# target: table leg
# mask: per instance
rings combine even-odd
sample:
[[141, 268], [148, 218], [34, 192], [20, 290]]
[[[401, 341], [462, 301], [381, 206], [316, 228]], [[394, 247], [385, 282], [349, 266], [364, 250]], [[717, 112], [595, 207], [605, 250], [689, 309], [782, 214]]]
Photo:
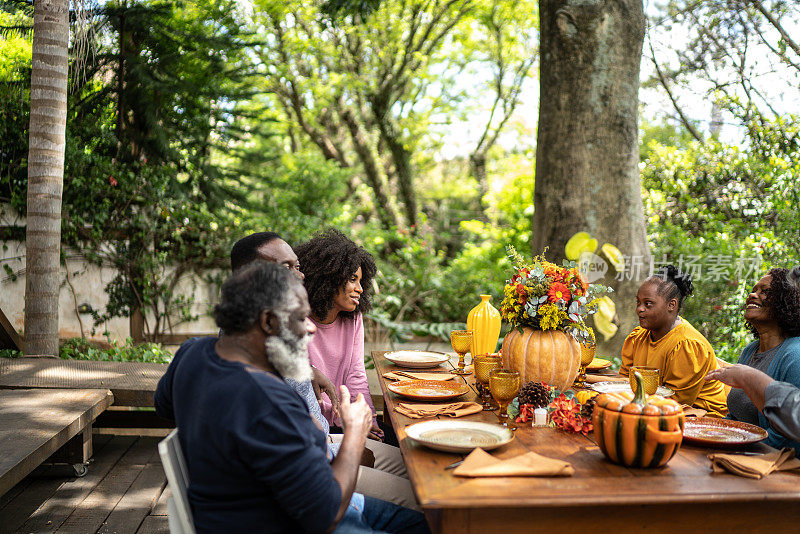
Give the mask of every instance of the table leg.
[[45, 463], [86, 464], [92, 456], [92, 425], [89, 424], [80, 432], [72, 438], [48, 458]]

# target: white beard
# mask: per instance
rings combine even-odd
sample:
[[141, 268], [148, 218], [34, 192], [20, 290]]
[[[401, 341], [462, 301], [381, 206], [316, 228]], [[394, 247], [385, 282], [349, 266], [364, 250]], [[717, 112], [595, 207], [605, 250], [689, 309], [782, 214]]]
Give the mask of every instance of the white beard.
[[283, 317], [279, 317], [280, 327], [278, 335], [268, 337], [265, 341], [266, 356], [267, 360], [284, 379], [290, 379], [300, 382], [310, 381], [312, 377], [312, 370], [309, 360], [307, 347], [311, 338], [310, 334], [298, 338], [289, 330]]

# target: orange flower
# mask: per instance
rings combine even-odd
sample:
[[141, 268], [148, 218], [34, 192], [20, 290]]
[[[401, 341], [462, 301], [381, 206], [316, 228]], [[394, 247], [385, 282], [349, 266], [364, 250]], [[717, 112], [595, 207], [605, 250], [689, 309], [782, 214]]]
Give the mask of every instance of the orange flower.
[[565, 284], [558, 282], [552, 284], [548, 292], [549, 301], [554, 303], [560, 300], [567, 302], [570, 300], [571, 296], [569, 289]]
[[548, 408], [550, 412], [551, 420], [555, 426], [564, 430], [588, 435], [593, 429], [593, 424], [591, 420], [580, 415], [580, 406], [573, 398], [567, 399], [565, 395], [562, 393], [552, 401]]

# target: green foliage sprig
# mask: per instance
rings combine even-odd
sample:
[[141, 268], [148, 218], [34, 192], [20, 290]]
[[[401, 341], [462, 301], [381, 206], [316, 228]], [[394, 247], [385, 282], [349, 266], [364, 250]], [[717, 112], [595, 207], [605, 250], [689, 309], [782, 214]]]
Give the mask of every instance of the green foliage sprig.
[[[121, 345], [113, 341], [109, 348], [100, 348], [85, 338], [73, 338], [64, 342], [60, 347], [59, 358], [64, 359], [127, 362], [169, 363], [173, 356], [170, 352], [164, 349], [162, 345], [153, 343], [134, 344], [130, 338], [126, 339], [125, 343]], [[11, 358], [22, 357], [22, 352], [4, 348], [0, 353], [0, 357]]]

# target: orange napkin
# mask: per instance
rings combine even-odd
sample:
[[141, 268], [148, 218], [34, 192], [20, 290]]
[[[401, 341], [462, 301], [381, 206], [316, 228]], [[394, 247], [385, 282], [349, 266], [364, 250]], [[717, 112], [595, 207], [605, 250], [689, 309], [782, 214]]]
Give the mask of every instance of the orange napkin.
[[455, 402], [448, 404], [422, 404], [400, 403], [395, 408], [396, 411], [411, 418], [420, 418], [431, 417], [439, 415], [445, 415], [451, 417], [459, 417], [472, 414], [477, 413], [482, 411], [482, 406], [474, 402]]
[[383, 373], [383, 377], [389, 380], [408, 380], [412, 379], [425, 380], [433, 380], [444, 381], [453, 379], [458, 375], [440, 372], [437, 373], [433, 372], [409, 372], [403, 371], [403, 375], [396, 372], [390, 372]]
[[686, 417], [705, 417], [708, 413], [706, 410], [689, 406], [691, 405], [682, 404], [681, 406]]
[[627, 382], [630, 380], [626, 377], [620, 377], [612, 375], [588, 374], [587, 372], [586, 379], [586, 383], [595, 383], [608, 381], [615, 382]]
[[781, 450], [754, 456], [735, 454], [714, 453], [709, 455], [714, 473], [720, 473], [726, 471], [744, 477], [760, 479], [775, 471], [796, 470], [800, 469], [800, 459], [795, 458], [794, 450], [786, 448]]
[[454, 470], [455, 476], [477, 477], [546, 476], [570, 476], [574, 473], [574, 469], [569, 462], [546, 457], [533, 452], [526, 453], [507, 460], [501, 460], [492, 456], [479, 447], [466, 457], [461, 465]]

